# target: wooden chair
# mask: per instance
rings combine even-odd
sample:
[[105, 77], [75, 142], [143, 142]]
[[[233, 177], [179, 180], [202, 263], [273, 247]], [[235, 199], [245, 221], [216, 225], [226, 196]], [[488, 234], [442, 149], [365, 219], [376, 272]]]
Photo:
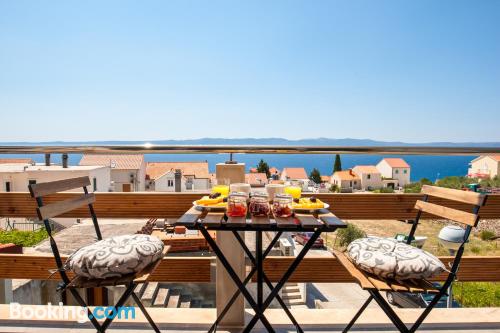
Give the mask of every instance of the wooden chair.
[[[88, 192], [87, 187], [91, 184], [88, 177], [81, 177], [64, 180], [28, 185], [32, 197], [36, 199], [38, 218], [43, 221], [45, 227], [48, 233], [50, 244], [62, 282], [58, 286], [57, 291], [67, 290], [71, 293], [77, 302], [83, 307], [87, 309], [89, 319], [98, 332], [105, 332], [108, 327], [114, 318], [110, 316], [101, 323], [99, 323], [88, 308], [87, 304], [80, 295], [77, 289], [82, 288], [86, 289], [91, 288], [114, 286], [125, 286], [126, 288], [123, 294], [119, 299], [114, 307], [114, 314], [118, 313], [118, 310], [127, 300], [131, 295], [134, 300], [145, 316], [155, 332], [160, 332], [158, 328], [146, 310], [140, 299], [134, 292], [137, 285], [146, 282], [150, 274], [154, 271], [161, 261], [161, 259], [153, 263], [140, 272], [117, 278], [97, 279], [91, 279], [79, 276], [70, 279], [65, 269], [56, 243], [54, 239], [49, 221], [50, 219], [83, 206], [88, 206], [96, 234], [97, 240], [101, 240], [102, 236], [93, 206], [95, 199], [95, 195]], [[62, 201], [46, 204], [42, 201], [44, 196], [64, 191], [80, 188], [83, 188], [84, 194], [80, 196]], [[162, 258], [168, 251], [169, 247], [165, 247]]]
[[[414, 279], [401, 281], [385, 280], [370, 274], [357, 268], [343, 252], [334, 251], [335, 256], [357, 282], [363, 290], [367, 290], [370, 296], [343, 331], [347, 333], [372, 300], [376, 301], [400, 332], [415, 332], [438, 302], [447, 291], [452, 282], [456, 279], [460, 261], [464, 251], [464, 247], [470, 235], [472, 228], [476, 226], [479, 220], [478, 211], [485, 204], [486, 196], [478, 193], [424, 185], [422, 189], [424, 196], [423, 201], [417, 200], [415, 207], [418, 210], [407, 241], [407, 245], [411, 243], [423, 212], [465, 225], [465, 233], [464, 238], [454, 257], [448, 276], [441, 287], [437, 288], [430, 282], [424, 279], [418, 280]], [[434, 297], [413, 325], [409, 328], [405, 325], [382, 295], [380, 291], [423, 293], [435, 293]], [[433, 197], [473, 205], [472, 213], [459, 210], [428, 202], [429, 197]]]

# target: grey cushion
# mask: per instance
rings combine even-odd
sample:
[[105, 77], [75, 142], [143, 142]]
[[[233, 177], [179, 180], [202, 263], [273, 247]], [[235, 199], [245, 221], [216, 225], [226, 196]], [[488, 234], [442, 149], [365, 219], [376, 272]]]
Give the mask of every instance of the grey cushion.
[[66, 269], [72, 270], [78, 276], [101, 279], [116, 277], [120, 277], [128, 274], [140, 272], [147, 266], [161, 258], [164, 245], [162, 241], [153, 236], [141, 234], [125, 235], [107, 238], [87, 246], [81, 248], [74, 252], [67, 260], [65, 265]]
[[358, 239], [350, 243], [347, 249], [347, 255], [358, 268], [383, 278], [392, 278], [398, 280], [413, 279], [430, 278], [440, 274], [446, 270], [442, 262], [436, 257], [428, 252], [406, 244], [391, 238], [372, 237]]

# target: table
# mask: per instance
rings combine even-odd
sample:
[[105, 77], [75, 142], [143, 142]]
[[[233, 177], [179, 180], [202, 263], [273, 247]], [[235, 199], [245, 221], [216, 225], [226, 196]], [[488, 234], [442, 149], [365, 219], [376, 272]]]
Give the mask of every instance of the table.
[[[326, 209], [318, 210], [313, 213], [296, 213], [293, 217], [285, 218], [263, 217], [227, 217], [224, 212], [203, 210], [193, 207], [176, 221], [176, 225], [182, 226], [192, 230], [199, 230], [236, 285], [238, 289], [233, 295], [208, 332], [214, 332], [224, 316], [241, 293], [255, 312], [254, 316], [242, 332], [250, 332], [259, 319], [269, 332], [275, 332], [264, 313], [275, 298], [286, 313], [298, 332], [304, 332], [282, 299], [278, 294], [296, 269], [307, 253], [319, 237], [322, 232], [332, 232], [347, 225]], [[303, 247], [279, 281], [274, 287], [265, 274], [263, 267], [264, 260], [279, 239], [283, 232], [313, 232], [312, 236]], [[227, 231], [232, 233], [245, 252], [252, 264], [252, 269], [246, 278], [242, 281], [232, 267], [219, 247], [207, 230], [222, 231]], [[255, 256], [251, 253], [238, 231], [248, 231], [256, 233], [256, 245]], [[257, 272], [257, 301], [252, 297], [246, 286]], [[277, 233], [267, 248], [263, 250], [262, 233], [266, 231], [272, 231]], [[263, 293], [264, 282], [270, 289], [269, 295], [264, 300]]]

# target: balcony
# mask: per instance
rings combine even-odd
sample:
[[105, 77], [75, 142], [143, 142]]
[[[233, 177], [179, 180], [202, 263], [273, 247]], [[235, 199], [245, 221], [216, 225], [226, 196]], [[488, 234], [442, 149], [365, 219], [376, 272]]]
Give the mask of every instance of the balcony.
[[[343, 328], [361, 305], [365, 296], [348, 273], [333, 255], [310, 253], [291, 277], [290, 282], [304, 284], [331, 284], [331, 288], [347, 286], [361, 296], [350, 301], [350, 307], [317, 309], [313, 307], [295, 308], [291, 310], [306, 331], [323, 332], [335, 332]], [[0, 147], [0, 152], [14, 152], [27, 153], [56, 152], [79, 153], [87, 151], [102, 152], [179, 153], [211, 153], [333, 153], [337, 152], [350, 153], [478, 154], [484, 152], [496, 152], [491, 149], [470, 148], [344, 147], [285, 148], [275, 147], [126, 147], [119, 148], [101, 147], [6, 147]], [[191, 207], [193, 201], [200, 197], [201, 193], [170, 193], [148, 192], [114, 193], [96, 192], [95, 212], [100, 220], [119, 219], [123, 224], [132, 223], [130, 219], [176, 219]], [[354, 220], [358, 224], [379, 222], [382, 228], [390, 220], [409, 220], [415, 217], [414, 203], [422, 198], [422, 194], [384, 193], [322, 193], [314, 195], [331, 206], [330, 210], [339, 218], [350, 221]], [[433, 310], [420, 329], [431, 332], [476, 332], [480, 330], [487, 332], [500, 332], [500, 308], [439, 308]], [[149, 278], [149, 282], [184, 284], [215, 284], [217, 265], [215, 258], [206, 251], [202, 256], [174, 253], [164, 258], [159, 267]], [[50, 275], [49, 270], [56, 268], [52, 254], [35, 252], [19, 254], [0, 254], [0, 279], [23, 279], [56, 281], [58, 275]], [[150, 307], [149, 311], [162, 330], [168, 332], [206, 332], [216, 318], [217, 308], [164, 308]], [[12, 319], [8, 305], [4, 304], [0, 306], [0, 332], [79, 332], [94, 331], [89, 323], [79, 324], [73, 318], [54, 320], [49, 318], [31, 319]], [[468, 256], [462, 259], [458, 281], [500, 282], [500, 256]], [[27, 192], [0, 193], [0, 217], [36, 219], [35, 203]], [[359, 320], [354, 330], [395, 331], [393, 325], [379, 308], [374, 307], [368, 309]], [[271, 256], [265, 259], [265, 270], [271, 281], [276, 282], [290, 264], [293, 257]], [[110, 332], [121, 330], [146, 332], [150, 330], [144, 317], [138, 310], [136, 319], [118, 319], [110, 328]], [[500, 194], [489, 195], [487, 203], [481, 210], [481, 219], [500, 219]], [[282, 310], [270, 309], [266, 313], [272, 324], [284, 332], [295, 331]], [[422, 310], [401, 308], [396, 310], [405, 321], [412, 322]], [[89, 219], [88, 209], [76, 209], [60, 217], [75, 219]], [[73, 197], [76, 193], [62, 193], [47, 197], [46, 203]], [[102, 290], [94, 290], [94, 305], [99, 305]], [[453, 204], [453, 208], [466, 211], [467, 205]], [[448, 256], [439, 256], [445, 264], [452, 259]], [[250, 318], [252, 311], [245, 308], [245, 316]], [[266, 331], [260, 325], [254, 332]], [[39, 305], [25, 305], [35, 310]], [[223, 329], [218, 332], [235, 331], [239, 329], [227, 330]], [[71, 309], [72, 305], [65, 305], [65, 309]], [[433, 217], [425, 214], [424, 219]], [[436, 281], [443, 280], [441, 275]]]

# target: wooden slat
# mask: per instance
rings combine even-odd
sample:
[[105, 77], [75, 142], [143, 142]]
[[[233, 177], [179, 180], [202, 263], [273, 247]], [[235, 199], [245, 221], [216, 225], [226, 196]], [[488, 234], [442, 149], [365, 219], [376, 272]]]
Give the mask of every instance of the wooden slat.
[[215, 227], [220, 226], [221, 223], [224, 216], [224, 213], [220, 212], [208, 212], [206, 216], [201, 219], [200, 222], [203, 226], [210, 227]]
[[50, 182], [40, 183], [35, 184], [31, 185], [31, 192], [34, 197], [39, 197], [47, 195], [70, 190], [78, 188], [82, 188], [91, 184], [88, 176], [81, 177], [68, 179]]
[[228, 217], [225, 223], [228, 226], [244, 226], [246, 223], [246, 217], [242, 217]]
[[39, 219], [42, 220], [59, 216], [65, 213], [73, 210], [77, 208], [91, 204], [95, 202], [95, 196], [92, 192], [88, 194], [84, 194], [79, 197], [45, 205], [42, 207], [37, 208], [38, 214]]
[[338, 218], [332, 213], [325, 209], [324, 209], [317, 211], [314, 215], [317, 217], [324, 223], [329, 227], [341, 227], [346, 225], [346, 223]]
[[370, 280], [360, 271], [354, 265], [345, 255], [345, 254], [339, 251], [334, 250], [333, 252], [336, 258], [351, 275], [354, 279], [356, 279], [360, 286], [364, 289], [372, 289], [376, 288]]
[[311, 228], [324, 226], [322, 222], [318, 221], [318, 219], [311, 214], [303, 214], [295, 213], [295, 217], [300, 221], [301, 225], [305, 228]]
[[255, 227], [265, 227], [270, 225], [270, 218], [267, 216], [255, 217], [257, 216], [252, 216], [251, 219], [251, 224]]
[[181, 226], [190, 227], [194, 227], [196, 223], [200, 217], [203, 213], [203, 211], [199, 210], [194, 207], [192, 207], [176, 221], [176, 224]]
[[294, 217], [282, 218], [284, 217], [274, 217], [274, 221], [275, 220], [278, 227], [291, 228], [297, 228], [298, 226], [299, 225], [294, 222], [296, 221]]
[[485, 196], [479, 193], [468, 191], [438, 187], [437, 186], [423, 185], [421, 193], [434, 196], [449, 200], [458, 201], [469, 204], [482, 206], [485, 199]]
[[[133, 192], [97, 192], [94, 208], [98, 218], [118, 218], [122, 219], [143, 218], [172, 218], [177, 219], [192, 207], [192, 202], [200, 198], [203, 194], [199, 193]], [[376, 220], [413, 219], [416, 215], [415, 202], [423, 198], [423, 194], [365, 194], [333, 193], [331, 194], [315, 194], [316, 197], [330, 205], [330, 209], [339, 219]], [[36, 218], [36, 203], [28, 192], [0, 192], [0, 217], [21, 217]], [[500, 219], [500, 195], [488, 195], [485, 206], [481, 208], [480, 214], [482, 219]], [[471, 212], [471, 205], [459, 202], [434, 197], [430, 197], [430, 202], [465, 211]], [[79, 196], [81, 193], [62, 192], [44, 197], [44, 203], [47, 204]], [[64, 214], [62, 217], [81, 218], [90, 217], [89, 210], [84, 207]], [[431, 214], [423, 214], [421, 219], [434, 218]]]
[[419, 209], [430, 214], [447, 219], [466, 224], [472, 226], [476, 226], [478, 220], [477, 215], [470, 213], [438, 205], [431, 203], [418, 200], [416, 203], [415, 208]]

